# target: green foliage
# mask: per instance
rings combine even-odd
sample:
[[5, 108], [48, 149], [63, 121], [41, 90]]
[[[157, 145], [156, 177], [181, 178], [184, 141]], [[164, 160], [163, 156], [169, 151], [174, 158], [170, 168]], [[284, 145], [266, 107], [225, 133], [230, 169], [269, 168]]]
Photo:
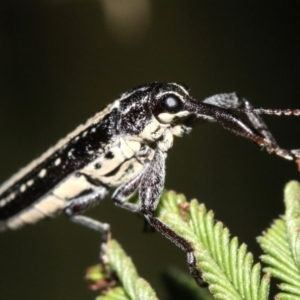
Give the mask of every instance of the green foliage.
[[[87, 279], [94, 284], [104, 287], [105, 293], [97, 298], [97, 300], [149, 300], [158, 300], [154, 291], [148, 283], [138, 275], [136, 269], [131, 260], [126, 254], [119, 244], [114, 240], [110, 240], [107, 246], [107, 253], [108, 263], [103, 269], [99, 266], [93, 267], [88, 270]], [[115, 274], [120, 282], [114, 281]]]
[[[168, 192], [163, 195], [160, 207], [160, 217], [164, 222], [179, 234], [189, 240], [194, 247], [198, 266], [202, 272], [203, 278], [209, 285], [209, 290], [216, 299], [262, 299], [267, 299], [269, 287], [269, 276], [267, 275], [260, 277], [260, 264], [253, 265], [253, 255], [248, 252], [245, 243], [239, 246], [237, 238], [229, 239], [229, 230], [223, 226], [222, 222], [215, 222], [212, 211], [207, 211], [204, 205], [193, 200], [188, 204], [182, 195], [178, 196], [173, 192]], [[181, 207], [186, 208], [183, 212]]]
[[[173, 270], [169, 273], [167, 283], [170, 288], [176, 288], [180, 294], [178, 287], [192, 300], [231, 299], [262, 300], [269, 299], [269, 288], [271, 276], [275, 277], [280, 280], [279, 287], [281, 291], [275, 299], [300, 299], [300, 185], [296, 182], [290, 182], [285, 189], [285, 198], [286, 212], [284, 216], [274, 222], [270, 229], [258, 240], [265, 254], [260, 258], [267, 266], [262, 270], [266, 273], [262, 276], [260, 263], [254, 263], [253, 255], [247, 251], [247, 245], [238, 243], [237, 237], [230, 238], [229, 230], [220, 222], [215, 221], [213, 213], [207, 210], [204, 205], [194, 200], [187, 202], [184, 196], [171, 191], [164, 192], [158, 208], [158, 218], [180, 235], [190, 241], [194, 248], [194, 253], [197, 260], [197, 266], [202, 273], [203, 278], [208, 284], [208, 288], [211, 294], [196, 286], [191, 277]], [[113, 274], [120, 280], [107, 288], [105, 293], [97, 298], [102, 300], [123, 299], [157, 299], [155, 293], [147, 283], [137, 275], [134, 265], [115, 240], [110, 240], [107, 251], [108, 261], [106, 268], [110, 272], [104, 272], [98, 268], [97, 271], [90, 269], [88, 278], [93, 282], [101, 282], [100, 287], [106, 281], [112, 283], [107, 278]]]
[[275, 220], [273, 224], [262, 237], [257, 238], [265, 254], [261, 256], [262, 261], [268, 265], [268, 267], [264, 268], [264, 272], [269, 273], [281, 282], [278, 286], [282, 292], [277, 295], [277, 299], [300, 299], [300, 218], [300, 186], [298, 182], [292, 181], [285, 187], [285, 198], [284, 200], [286, 208], [285, 215], [279, 219]]

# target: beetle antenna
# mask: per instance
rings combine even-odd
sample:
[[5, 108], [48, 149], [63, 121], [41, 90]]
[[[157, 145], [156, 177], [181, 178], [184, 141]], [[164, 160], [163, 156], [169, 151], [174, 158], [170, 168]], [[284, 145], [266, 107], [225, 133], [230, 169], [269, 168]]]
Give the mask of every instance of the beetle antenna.
[[256, 108], [252, 109], [234, 109], [235, 112], [248, 113], [254, 113], [260, 115], [267, 115], [286, 116], [300, 116], [300, 109], [269, 109], [259, 108]]

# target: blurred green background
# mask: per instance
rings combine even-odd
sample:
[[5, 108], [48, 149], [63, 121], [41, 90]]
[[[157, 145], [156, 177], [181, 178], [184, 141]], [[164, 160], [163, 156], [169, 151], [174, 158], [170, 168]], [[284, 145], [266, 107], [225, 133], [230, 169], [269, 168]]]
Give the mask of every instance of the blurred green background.
[[[182, 81], [191, 87], [194, 97], [200, 100], [215, 94], [235, 91], [251, 100], [255, 107], [276, 108], [300, 108], [300, 58], [299, 11], [291, 1], [206, 1], [86, 0], [82, 1], [60, 0], [0, 0], [0, 181], [3, 181], [70, 131], [109, 103], [121, 93], [137, 85], [154, 81]], [[257, 256], [261, 253], [254, 239], [283, 211], [282, 192], [285, 182], [300, 177], [294, 164], [259, 150], [250, 142], [226, 132], [216, 124], [198, 126], [190, 135], [176, 141], [168, 156], [166, 187], [183, 193], [189, 198], [195, 197], [215, 211], [217, 219], [222, 220]], [[6, 232], [0, 236], [0, 300], [24, 299], [93, 299], [96, 295], [88, 290], [83, 279], [87, 267], [97, 262], [99, 238], [95, 233], [75, 225], [62, 217], [14, 232]], [[106, 200], [88, 214], [111, 224], [113, 236], [119, 240], [136, 264], [140, 273], [152, 284], [162, 298], [164, 294], [160, 274], [167, 266], [176, 265], [187, 271], [184, 253], [158, 234], [146, 234], [142, 233], [143, 221], [132, 214], [114, 207], [112, 201]], [[300, 148], [300, 119], [293, 117], [268, 117], [264, 118], [280, 144], [286, 148]]]

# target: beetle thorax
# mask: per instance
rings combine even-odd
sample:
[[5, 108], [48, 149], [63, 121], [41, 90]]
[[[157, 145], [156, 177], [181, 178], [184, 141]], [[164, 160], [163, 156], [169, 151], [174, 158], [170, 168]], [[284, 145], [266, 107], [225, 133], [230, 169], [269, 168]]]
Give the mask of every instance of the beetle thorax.
[[151, 120], [144, 128], [144, 130], [137, 136], [143, 141], [148, 141], [149, 143], [153, 143], [157, 144], [160, 149], [165, 152], [169, 150], [173, 145], [174, 136], [179, 136], [180, 138], [183, 134], [191, 132], [191, 128], [183, 124], [163, 124], [158, 121], [154, 116]]

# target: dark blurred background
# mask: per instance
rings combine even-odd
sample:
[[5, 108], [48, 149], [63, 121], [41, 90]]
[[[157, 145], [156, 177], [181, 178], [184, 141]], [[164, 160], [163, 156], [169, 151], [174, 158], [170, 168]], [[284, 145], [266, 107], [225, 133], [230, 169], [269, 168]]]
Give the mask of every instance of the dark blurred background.
[[[121, 93], [138, 85], [152, 81], [183, 82], [191, 87], [195, 98], [200, 100], [218, 93], [235, 91], [251, 100], [256, 107], [275, 108], [300, 108], [300, 57], [299, 12], [290, 1], [205, 1], [87, 0], [81, 1], [61, 0], [0, 0], [0, 182], [4, 180], [44, 151], [62, 137], [113, 100]], [[255, 239], [283, 210], [283, 188], [286, 182], [299, 177], [295, 164], [259, 150], [250, 142], [226, 132], [216, 124], [198, 126], [190, 135], [176, 141], [168, 156], [166, 187], [184, 193], [189, 199], [195, 197], [216, 213], [216, 218], [223, 221], [240, 240], [248, 245], [258, 258], [260, 251]], [[0, 299], [93, 299], [96, 295], [87, 290], [83, 277], [87, 267], [97, 262], [99, 238], [95, 233], [75, 225], [62, 217], [14, 232], [6, 232], [0, 236]], [[118, 239], [136, 263], [139, 273], [150, 282], [164, 299], [164, 292], [161, 282], [161, 272], [170, 265], [176, 265], [187, 271], [184, 253], [158, 234], [142, 234], [143, 221], [134, 215], [114, 207], [112, 201], [107, 200], [90, 212], [91, 216], [111, 223], [114, 238]], [[300, 118], [267, 116], [265, 120], [281, 146], [287, 148], [300, 148]]]

